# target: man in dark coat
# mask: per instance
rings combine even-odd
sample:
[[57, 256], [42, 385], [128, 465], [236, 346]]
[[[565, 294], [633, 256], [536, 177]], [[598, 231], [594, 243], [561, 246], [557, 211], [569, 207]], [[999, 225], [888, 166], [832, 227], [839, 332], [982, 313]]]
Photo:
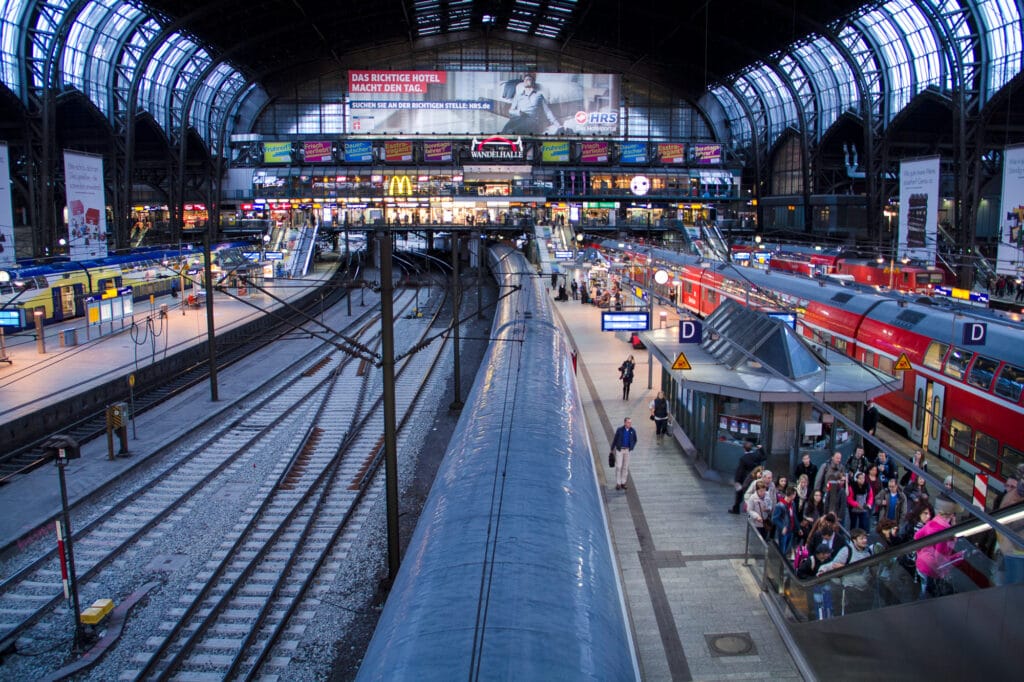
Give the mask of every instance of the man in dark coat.
[[[872, 436], [875, 436], [879, 417], [877, 406], [872, 401], [868, 401], [864, 413], [862, 424], [863, 429]], [[864, 453], [869, 462], [874, 463], [877, 457], [878, 449], [874, 444], [865, 439], [863, 440]]]
[[733, 514], [739, 514], [744, 492], [743, 484], [747, 476], [758, 466], [764, 463], [767, 457], [760, 445], [756, 446], [753, 439], [746, 439], [743, 446], [745, 452], [741, 456], [734, 475], [735, 499], [734, 504], [728, 511]]

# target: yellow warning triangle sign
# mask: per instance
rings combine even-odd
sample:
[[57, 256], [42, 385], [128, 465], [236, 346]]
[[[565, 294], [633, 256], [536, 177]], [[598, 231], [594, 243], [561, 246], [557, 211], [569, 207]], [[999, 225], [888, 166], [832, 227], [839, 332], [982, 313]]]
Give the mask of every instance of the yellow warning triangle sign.
[[901, 371], [912, 370], [912, 366], [910, 362], [905, 353], [902, 352], [894, 366], [894, 370]]
[[691, 370], [692, 368], [688, 360], [683, 352], [680, 352], [677, 357], [672, 366], [671, 370]]

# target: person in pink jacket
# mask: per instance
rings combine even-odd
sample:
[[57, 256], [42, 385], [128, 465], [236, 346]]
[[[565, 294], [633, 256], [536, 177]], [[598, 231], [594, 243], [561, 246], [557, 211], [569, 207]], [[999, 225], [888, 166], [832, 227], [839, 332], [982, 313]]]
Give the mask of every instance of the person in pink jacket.
[[[921, 598], [941, 596], [952, 592], [952, 587], [947, 577], [954, 563], [961, 560], [964, 555], [953, 551], [956, 537], [919, 549], [917, 553], [915, 563], [917, 572], [921, 581]], [[956, 505], [946, 500], [938, 500], [935, 505], [936, 509], [935, 516], [914, 535], [915, 540], [923, 538], [950, 528], [955, 518]]]

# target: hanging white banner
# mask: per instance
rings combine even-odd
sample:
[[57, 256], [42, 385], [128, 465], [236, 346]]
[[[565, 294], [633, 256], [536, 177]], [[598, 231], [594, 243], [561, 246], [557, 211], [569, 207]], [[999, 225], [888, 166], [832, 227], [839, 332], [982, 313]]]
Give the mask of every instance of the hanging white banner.
[[73, 152], [65, 150], [64, 156], [67, 208], [69, 253], [71, 260], [81, 260], [107, 257], [107, 235], [105, 201], [103, 179], [103, 162], [102, 157]]
[[900, 164], [900, 204], [897, 255], [923, 261], [928, 264], [934, 264], [936, 260], [939, 189], [940, 158], [937, 156], [912, 160], [903, 160]]
[[0, 142], [0, 266], [14, 266], [16, 262], [13, 226], [13, 213], [10, 188], [9, 153], [7, 142]]
[[1024, 271], [1024, 146], [1007, 147], [1004, 154], [1002, 191], [1000, 207], [1000, 228], [996, 269], [999, 274], [1018, 276]]

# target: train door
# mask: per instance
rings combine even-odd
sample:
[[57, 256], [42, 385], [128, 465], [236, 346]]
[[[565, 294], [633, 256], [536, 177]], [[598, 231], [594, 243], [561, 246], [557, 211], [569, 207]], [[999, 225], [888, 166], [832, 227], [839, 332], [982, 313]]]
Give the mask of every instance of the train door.
[[80, 284], [63, 286], [56, 286], [52, 287], [53, 319], [58, 321], [75, 317], [80, 314], [77, 309], [76, 303], [81, 297], [80, 293], [82, 288]]
[[919, 374], [915, 379], [914, 408], [911, 424], [911, 438], [925, 450], [938, 456], [941, 445], [941, 434], [943, 421], [944, 401], [944, 386], [934, 382]]

